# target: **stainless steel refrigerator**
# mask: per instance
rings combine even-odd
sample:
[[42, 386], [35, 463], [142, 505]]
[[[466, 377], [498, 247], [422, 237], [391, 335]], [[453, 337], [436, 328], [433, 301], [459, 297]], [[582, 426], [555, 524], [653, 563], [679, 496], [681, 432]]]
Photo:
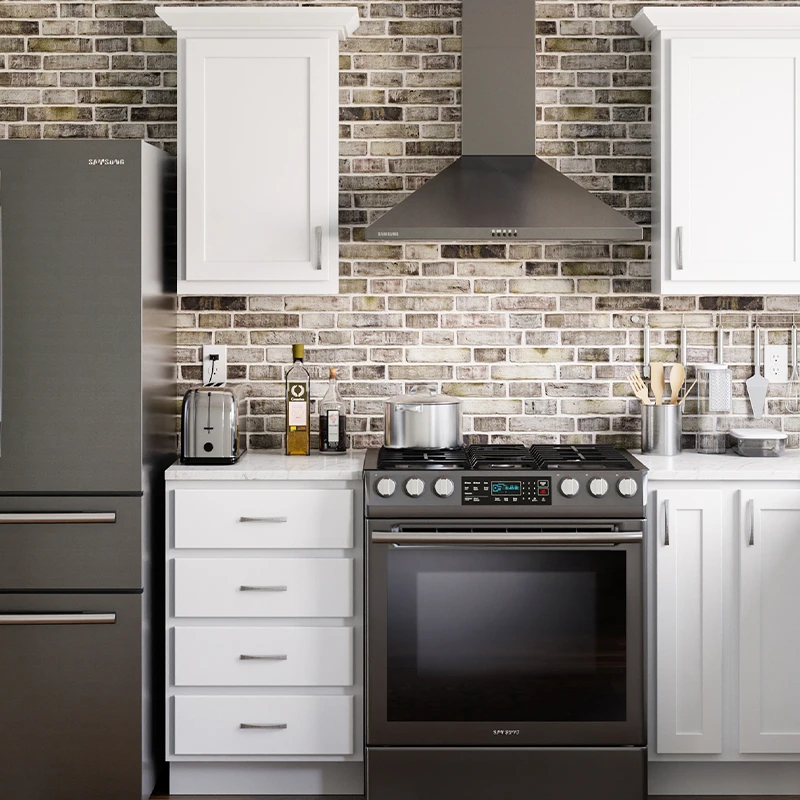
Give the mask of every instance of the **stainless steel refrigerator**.
[[163, 658], [153, 653], [164, 637], [151, 637], [155, 563], [150, 557], [153, 541], [162, 543], [164, 514], [158, 509], [164, 468], [174, 456], [175, 281], [172, 159], [156, 148], [137, 141], [1, 141], [0, 146], [0, 598], [0, 784], [3, 796], [24, 800], [138, 800], [152, 791], [162, 725], [153, 730], [153, 671], [163, 684]]

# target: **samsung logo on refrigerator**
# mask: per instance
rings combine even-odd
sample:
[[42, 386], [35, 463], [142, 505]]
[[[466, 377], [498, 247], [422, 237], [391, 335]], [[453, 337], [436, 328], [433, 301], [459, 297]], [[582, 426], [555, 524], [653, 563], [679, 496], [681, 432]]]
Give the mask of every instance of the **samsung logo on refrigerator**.
[[91, 158], [87, 160], [89, 166], [123, 166], [125, 162], [124, 158], [108, 159], [110, 158]]

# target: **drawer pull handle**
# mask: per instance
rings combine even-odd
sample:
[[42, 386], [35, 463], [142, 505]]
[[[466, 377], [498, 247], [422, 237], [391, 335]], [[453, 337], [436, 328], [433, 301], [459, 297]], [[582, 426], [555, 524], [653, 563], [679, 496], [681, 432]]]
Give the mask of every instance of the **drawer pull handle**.
[[288, 517], [240, 517], [238, 522], [245, 523], [284, 523], [288, 522]]
[[288, 723], [274, 723], [258, 724], [240, 723], [239, 728], [243, 730], [266, 729], [288, 729]]
[[116, 624], [116, 613], [53, 613], [29, 614], [21, 613], [19, 614], [0, 614], [0, 625], [60, 625], [83, 624]]
[[81, 523], [116, 523], [116, 512], [43, 512], [17, 513], [0, 513], [0, 524], [58, 524]]
[[284, 654], [282, 655], [256, 655], [240, 654], [239, 659], [243, 661], [252, 660], [279, 661], [284, 661], [288, 660], [288, 656]]
[[288, 585], [260, 586], [255, 586], [243, 585], [239, 587], [239, 591], [246, 592], [284, 592], [288, 591]]

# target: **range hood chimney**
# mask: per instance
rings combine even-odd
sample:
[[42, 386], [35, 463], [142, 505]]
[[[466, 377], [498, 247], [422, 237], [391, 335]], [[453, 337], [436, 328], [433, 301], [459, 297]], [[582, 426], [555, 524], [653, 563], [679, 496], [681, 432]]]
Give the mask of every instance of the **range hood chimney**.
[[643, 229], [535, 156], [536, 107], [535, 102], [535, 0], [463, 0], [462, 43], [462, 156], [366, 229], [367, 241], [485, 241], [503, 239], [538, 241], [631, 241], [643, 239]]

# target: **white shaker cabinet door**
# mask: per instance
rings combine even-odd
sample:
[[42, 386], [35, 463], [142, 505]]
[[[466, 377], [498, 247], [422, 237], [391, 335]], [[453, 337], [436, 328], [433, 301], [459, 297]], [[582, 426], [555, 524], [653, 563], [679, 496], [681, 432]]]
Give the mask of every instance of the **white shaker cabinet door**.
[[722, 752], [722, 679], [723, 661], [722, 638], [722, 496], [720, 491], [675, 489], [663, 490], [655, 491], [657, 520], [654, 545], [656, 552], [656, 747], [658, 754], [712, 754]]
[[740, 520], [739, 539], [741, 560], [739, 668], [740, 710], [739, 743], [741, 753], [800, 753], [800, 490], [775, 490], [771, 491], [741, 491], [740, 496]]
[[666, 238], [667, 278], [676, 281], [754, 282], [800, 280], [798, 257], [798, 138], [800, 41], [787, 39], [730, 39], [680, 38], [667, 42], [669, 108], [667, 162], [663, 167], [668, 175], [670, 201], [661, 225]]
[[237, 281], [280, 283], [319, 282], [338, 276], [335, 194], [331, 190], [331, 169], [335, 167], [335, 63], [330, 51], [337, 44], [326, 38], [249, 39], [190, 38], [185, 41], [185, 138], [186, 277], [187, 281], [227, 281], [234, 292]]

